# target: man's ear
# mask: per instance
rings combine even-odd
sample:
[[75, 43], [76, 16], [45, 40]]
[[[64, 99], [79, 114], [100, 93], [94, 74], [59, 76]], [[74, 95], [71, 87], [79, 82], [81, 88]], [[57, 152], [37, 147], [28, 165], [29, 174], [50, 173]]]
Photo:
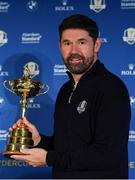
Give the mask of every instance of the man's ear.
[[101, 39], [98, 37], [96, 40], [94, 48], [94, 52], [97, 53], [98, 53], [101, 46]]

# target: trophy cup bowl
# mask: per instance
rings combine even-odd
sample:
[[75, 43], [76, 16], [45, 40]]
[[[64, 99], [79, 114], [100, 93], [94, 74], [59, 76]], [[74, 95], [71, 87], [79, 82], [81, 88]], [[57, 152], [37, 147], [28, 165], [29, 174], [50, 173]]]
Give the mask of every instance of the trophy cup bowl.
[[[31, 78], [29, 69], [26, 67], [25, 67], [23, 76], [21, 78], [14, 80], [6, 80], [3, 82], [3, 86], [9, 91], [21, 97], [21, 101], [20, 102], [22, 106], [22, 113], [21, 118], [25, 117], [25, 115], [27, 107], [28, 102], [28, 98], [37, 96], [47, 93], [49, 89], [49, 87], [47, 84], [43, 84], [43, 85], [39, 82], [34, 80]], [[20, 154], [25, 154], [21, 152], [20, 153], [20, 149], [31, 148], [33, 148], [33, 145], [32, 134], [28, 129], [26, 125], [22, 123], [20, 123], [20, 125], [16, 128], [11, 131], [10, 130], [8, 141], [6, 148], [6, 149], [3, 153], [5, 156], [10, 157], [11, 155]], [[43, 92], [41, 92], [41, 91], [46, 88], [47, 89]], [[8, 86], [7, 84], [8, 82]]]

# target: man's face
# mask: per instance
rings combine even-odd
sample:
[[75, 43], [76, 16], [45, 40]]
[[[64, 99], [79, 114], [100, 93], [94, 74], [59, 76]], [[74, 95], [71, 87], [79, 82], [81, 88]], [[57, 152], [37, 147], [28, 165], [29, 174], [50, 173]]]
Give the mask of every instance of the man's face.
[[93, 40], [89, 35], [87, 31], [80, 29], [68, 29], [63, 31], [62, 36], [60, 43], [61, 52], [64, 60], [64, 62], [67, 67], [70, 71], [71, 73], [76, 74], [81, 74], [86, 72], [94, 63], [97, 59], [97, 54], [100, 47], [99, 37], [95, 44], [94, 44]]

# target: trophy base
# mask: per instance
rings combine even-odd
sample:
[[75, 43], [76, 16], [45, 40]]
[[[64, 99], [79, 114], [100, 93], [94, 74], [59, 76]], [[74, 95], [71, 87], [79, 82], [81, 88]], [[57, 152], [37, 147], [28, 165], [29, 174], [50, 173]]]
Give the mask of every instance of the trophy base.
[[12, 150], [14, 151], [7, 151], [3, 152], [3, 155], [6, 157], [10, 157], [12, 155], [29, 155], [16, 150]]
[[33, 148], [33, 145], [32, 134], [26, 127], [22, 126], [21, 126], [14, 129], [10, 132], [9, 140], [8, 138], [8, 144], [6, 145], [6, 149], [3, 153], [4, 156], [9, 157], [12, 155], [27, 155], [19, 151], [22, 149], [28, 149]]

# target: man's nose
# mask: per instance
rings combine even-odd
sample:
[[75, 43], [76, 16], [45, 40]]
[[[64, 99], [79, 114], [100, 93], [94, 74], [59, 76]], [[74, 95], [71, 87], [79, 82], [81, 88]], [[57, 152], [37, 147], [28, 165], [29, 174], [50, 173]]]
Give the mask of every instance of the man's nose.
[[72, 44], [71, 50], [73, 54], [74, 53], [75, 53], [79, 51], [78, 45], [76, 44]]

